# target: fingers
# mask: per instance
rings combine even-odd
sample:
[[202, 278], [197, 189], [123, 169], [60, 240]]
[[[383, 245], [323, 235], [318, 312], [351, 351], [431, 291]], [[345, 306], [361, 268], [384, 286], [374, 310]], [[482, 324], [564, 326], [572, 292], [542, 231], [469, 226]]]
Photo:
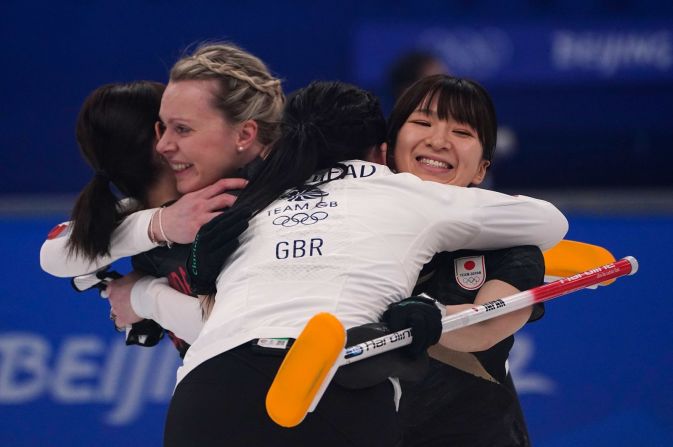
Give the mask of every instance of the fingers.
[[111, 307], [109, 317], [112, 321], [116, 330], [120, 332], [124, 330], [125, 326], [122, 322], [118, 321], [119, 319], [114, 310], [115, 309]]
[[134, 312], [130, 302], [130, 295], [132, 287], [142, 276], [140, 273], [133, 271], [128, 274], [120, 278], [110, 281], [106, 289], [109, 295], [108, 299], [110, 306], [110, 318], [115, 322], [115, 326], [122, 329], [134, 323], [140, 319]]
[[424, 312], [418, 312], [410, 315], [408, 321], [409, 327], [412, 327], [412, 335], [413, 337], [411, 350], [414, 354], [418, 354], [425, 350], [438, 342], [441, 335], [441, 320], [437, 315]]
[[210, 185], [194, 192], [193, 194], [203, 198], [210, 198], [227, 191], [238, 190], [243, 189], [248, 184], [248, 180], [241, 178], [224, 178], [226, 179], [221, 179]]
[[110, 317], [115, 323], [116, 327], [124, 328], [131, 325], [136, 322], [142, 320], [134, 311], [129, 301], [124, 303], [111, 303]]
[[237, 197], [231, 194], [226, 193], [222, 193], [209, 198], [207, 201], [208, 208], [211, 210], [220, 210], [232, 207]]
[[412, 342], [409, 350], [415, 355], [421, 352], [426, 348], [427, 338], [427, 326], [425, 318], [421, 315], [416, 313], [409, 316], [408, 322], [409, 326], [412, 330]]
[[202, 226], [221, 214], [221, 209], [227, 209], [232, 206], [237, 197], [227, 193], [222, 193], [209, 197], [197, 195], [185, 195], [175, 203], [164, 209], [162, 223], [167, 238], [176, 243], [189, 243], [193, 241], [196, 234]]
[[211, 218], [210, 213], [224, 209], [230, 208], [236, 200], [236, 196], [226, 193], [222, 193], [208, 198], [196, 196], [191, 196], [185, 195], [175, 203], [165, 208], [164, 217], [167, 223], [169, 220], [179, 219], [191, 216], [203, 218], [206, 217]]

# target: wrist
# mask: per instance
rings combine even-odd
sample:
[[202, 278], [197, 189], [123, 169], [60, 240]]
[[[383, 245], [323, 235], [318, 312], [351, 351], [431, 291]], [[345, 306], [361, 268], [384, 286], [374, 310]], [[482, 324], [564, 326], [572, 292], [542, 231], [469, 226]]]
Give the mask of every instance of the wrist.
[[148, 236], [151, 242], [157, 245], [163, 245], [164, 241], [163, 240], [159, 229], [158, 220], [158, 216], [160, 208], [154, 211], [150, 219], [148, 227]]
[[162, 221], [162, 214], [165, 208], [161, 207], [163, 208], [159, 208], [158, 213], [158, 223], [159, 231], [163, 241], [164, 241], [168, 248], [171, 248], [173, 241], [171, 241], [165, 233]]
[[148, 235], [150, 240], [154, 243], [158, 245], [167, 245], [170, 249], [173, 243], [174, 243], [166, 234], [163, 223], [163, 213], [164, 207], [159, 208], [152, 214], [148, 228]]

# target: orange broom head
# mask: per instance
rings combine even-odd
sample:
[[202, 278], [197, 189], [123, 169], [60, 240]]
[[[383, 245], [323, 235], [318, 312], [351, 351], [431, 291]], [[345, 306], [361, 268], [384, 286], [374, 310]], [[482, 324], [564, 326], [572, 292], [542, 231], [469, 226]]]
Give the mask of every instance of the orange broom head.
[[[606, 248], [595, 245], [569, 240], [562, 240], [555, 246], [544, 252], [545, 268], [545, 278], [550, 280], [569, 277], [579, 273], [611, 263], [616, 261], [614, 257]], [[605, 285], [610, 284], [616, 280], [612, 279], [600, 284]]]
[[334, 366], [343, 350], [346, 342], [346, 332], [343, 326], [336, 317], [328, 313], [320, 313], [311, 318], [285, 357], [267, 394], [266, 401], [267, 412], [273, 421], [284, 427], [293, 427], [299, 424], [305, 417], [315, 399], [319, 399], [327, 384], [323, 382], [330, 380], [335, 370]]

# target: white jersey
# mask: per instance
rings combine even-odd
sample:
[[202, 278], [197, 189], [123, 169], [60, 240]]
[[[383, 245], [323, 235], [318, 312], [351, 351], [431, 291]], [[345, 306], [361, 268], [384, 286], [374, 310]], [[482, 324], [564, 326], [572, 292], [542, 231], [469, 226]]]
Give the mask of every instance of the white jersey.
[[[71, 277], [91, 273], [106, 267], [118, 259], [135, 255], [152, 249], [160, 245], [150, 240], [148, 230], [151, 217], [157, 209], [146, 209], [127, 216], [113, 232], [111, 236], [109, 255], [101, 256], [91, 259], [83, 255], [69, 254], [68, 242], [72, 228], [72, 221], [64, 222], [58, 225], [43, 244], [40, 251], [40, 263], [43, 270], [51, 275], [59, 277]], [[136, 204], [130, 199], [124, 199], [119, 202], [119, 210], [128, 210]]]
[[[107, 267], [115, 261], [151, 250], [160, 245], [149, 238], [148, 228], [152, 216], [159, 208], [138, 211], [127, 216], [113, 232], [111, 237], [109, 254], [91, 259], [84, 255], [69, 253], [68, 242], [72, 228], [72, 221], [64, 222], [56, 226], [42, 245], [40, 253], [40, 263], [43, 270], [51, 275], [59, 277], [71, 277], [91, 273]], [[203, 325], [202, 314], [199, 301], [170, 287], [166, 279], [147, 276], [138, 281], [132, 290], [131, 299], [132, 307], [138, 316], [156, 321], [164, 328], [172, 331], [176, 336], [189, 343], [195, 340]], [[122, 199], [119, 204], [120, 211], [127, 210], [137, 205], [130, 199]]]
[[388, 305], [410, 295], [421, 269], [436, 253], [461, 249], [496, 249], [521, 245], [536, 245], [545, 250], [558, 243], [567, 232], [567, 221], [557, 209], [547, 202], [525, 197], [514, 197], [486, 190], [449, 186], [422, 180], [410, 174], [393, 174], [386, 166], [358, 161], [349, 162], [346, 178], [311, 187], [334, 172], [318, 174], [303, 188], [290, 191], [253, 218], [248, 229], [241, 237], [241, 246], [228, 261], [218, 279], [216, 303], [200, 334], [189, 350], [178, 373], [178, 382], [202, 362], [250, 340], [258, 338], [296, 338], [308, 320], [318, 312], [332, 312], [347, 328], [378, 320]]

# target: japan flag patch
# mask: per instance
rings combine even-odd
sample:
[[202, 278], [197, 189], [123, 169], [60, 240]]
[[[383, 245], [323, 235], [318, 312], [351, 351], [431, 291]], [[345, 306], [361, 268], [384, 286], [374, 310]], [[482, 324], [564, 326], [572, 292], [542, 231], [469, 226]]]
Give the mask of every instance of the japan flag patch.
[[454, 260], [455, 277], [458, 284], [463, 288], [467, 290], [475, 290], [480, 288], [484, 284], [486, 277], [485, 259], [483, 255], [481, 256], [476, 256], [459, 258]]

